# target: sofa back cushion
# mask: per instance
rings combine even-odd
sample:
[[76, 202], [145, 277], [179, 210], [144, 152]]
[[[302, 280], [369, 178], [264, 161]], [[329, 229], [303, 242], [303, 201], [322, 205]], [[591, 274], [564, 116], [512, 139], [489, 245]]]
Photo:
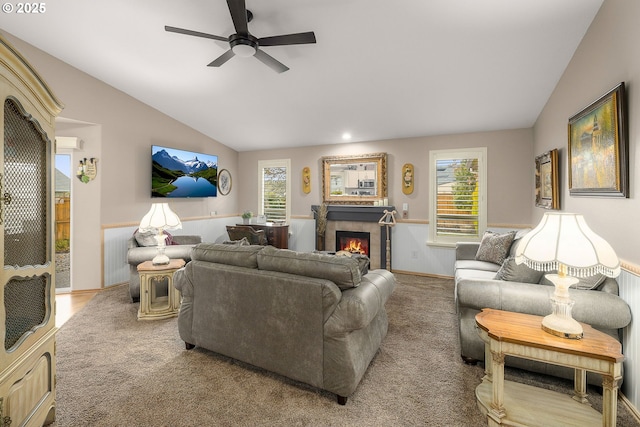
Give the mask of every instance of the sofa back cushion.
[[357, 287], [361, 281], [360, 265], [355, 258], [316, 253], [298, 252], [290, 250], [278, 249], [268, 246], [258, 253], [257, 257], [259, 269], [281, 272], [329, 280], [336, 284], [341, 290]]
[[[586, 290], [597, 290], [618, 295], [618, 290], [617, 281], [612, 278], [608, 278], [601, 274], [595, 274], [595, 275], [583, 278], [578, 278], [579, 282], [570, 288]], [[548, 273], [557, 274], [557, 270], [553, 270], [545, 273], [540, 280], [540, 284], [553, 286], [553, 283], [549, 279], [544, 276]]]
[[202, 243], [193, 247], [191, 255], [191, 260], [196, 260], [229, 265], [254, 269], [258, 268], [257, 254], [266, 247], [257, 245], [232, 245], [222, 244]]

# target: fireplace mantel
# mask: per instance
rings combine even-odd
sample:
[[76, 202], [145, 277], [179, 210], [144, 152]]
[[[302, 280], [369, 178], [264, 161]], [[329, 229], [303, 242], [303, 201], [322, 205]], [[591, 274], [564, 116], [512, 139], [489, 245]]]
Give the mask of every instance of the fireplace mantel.
[[[395, 210], [394, 206], [345, 205], [327, 205], [326, 224], [326, 229], [322, 236], [317, 233], [317, 239], [316, 250], [335, 251], [335, 236], [336, 226], [345, 231], [369, 231], [371, 235], [370, 262], [371, 269], [385, 268], [387, 259], [386, 254], [387, 229], [391, 240], [391, 227], [380, 226], [378, 223], [383, 216], [385, 210], [390, 211]], [[319, 205], [312, 205], [311, 209], [316, 223], [316, 233], [317, 231]]]
[[[377, 222], [382, 218], [385, 210], [390, 211], [394, 210], [395, 206], [380, 206], [358, 205], [327, 205], [327, 221], [352, 221]], [[311, 208], [315, 219], [317, 220], [317, 214], [320, 207], [319, 205], [312, 205]]]

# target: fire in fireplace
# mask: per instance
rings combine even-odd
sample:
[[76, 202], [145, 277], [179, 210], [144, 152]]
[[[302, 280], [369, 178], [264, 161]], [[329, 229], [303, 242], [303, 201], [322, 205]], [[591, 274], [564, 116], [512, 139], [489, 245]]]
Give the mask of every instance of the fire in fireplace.
[[336, 251], [345, 251], [358, 254], [369, 256], [370, 232], [338, 231], [337, 229], [336, 234]]

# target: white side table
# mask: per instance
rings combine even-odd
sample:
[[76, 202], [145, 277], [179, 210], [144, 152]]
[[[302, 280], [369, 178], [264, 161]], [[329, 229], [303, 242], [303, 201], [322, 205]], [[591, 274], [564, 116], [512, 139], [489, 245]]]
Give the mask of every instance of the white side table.
[[[152, 261], [145, 261], [137, 266], [140, 278], [140, 304], [137, 318], [140, 320], [151, 320], [164, 319], [177, 316], [179, 311], [180, 303], [180, 292], [174, 287], [173, 280], [173, 276], [176, 271], [185, 265], [184, 259], [171, 259], [169, 264], [161, 265], [153, 265]], [[164, 284], [165, 281], [167, 284], [167, 295], [159, 295], [158, 290], [159, 286]]]

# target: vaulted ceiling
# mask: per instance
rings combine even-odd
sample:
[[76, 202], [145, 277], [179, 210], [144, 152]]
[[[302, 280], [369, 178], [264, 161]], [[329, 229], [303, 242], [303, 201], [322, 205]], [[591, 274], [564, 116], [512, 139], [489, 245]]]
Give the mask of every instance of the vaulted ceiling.
[[164, 31], [165, 25], [226, 37], [236, 32], [225, 0], [60, 0], [45, 3], [46, 11], [40, 14], [3, 13], [0, 28], [238, 151], [285, 147], [341, 143], [343, 133], [351, 133], [351, 142], [529, 127], [531, 128], [604, 0], [245, 0], [254, 17], [247, 27], [255, 37], [314, 31], [316, 44], [261, 47], [263, 51], [291, 69], [278, 74], [255, 58], [234, 57], [219, 68], [206, 66], [230, 48], [227, 42]]

